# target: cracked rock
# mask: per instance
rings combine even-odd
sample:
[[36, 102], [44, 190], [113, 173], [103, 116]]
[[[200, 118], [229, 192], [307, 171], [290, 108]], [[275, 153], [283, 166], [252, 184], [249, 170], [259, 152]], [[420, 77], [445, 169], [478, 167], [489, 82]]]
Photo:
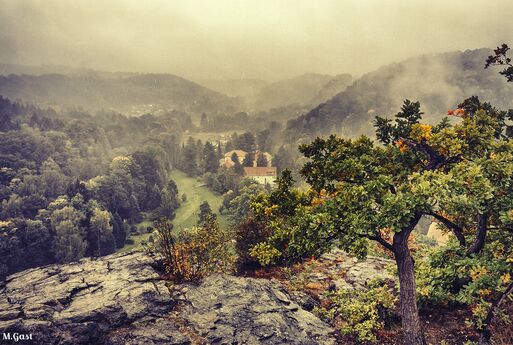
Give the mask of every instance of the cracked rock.
[[278, 282], [273, 281], [216, 274], [206, 278], [200, 285], [187, 284], [175, 286], [172, 294], [153, 267], [154, 259], [141, 252], [122, 253], [95, 259], [83, 259], [78, 262], [64, 265], [52, 265], [23, 271], [8, 277], [1, 287], [0, 302], [0, 333], [31, 333], [34, 340], [15, 344], [70, 344], [142, 345], [165, 344], [178, 345], [199, 344], [335, 344], [332, 328], [311, 313], [302, 308]]

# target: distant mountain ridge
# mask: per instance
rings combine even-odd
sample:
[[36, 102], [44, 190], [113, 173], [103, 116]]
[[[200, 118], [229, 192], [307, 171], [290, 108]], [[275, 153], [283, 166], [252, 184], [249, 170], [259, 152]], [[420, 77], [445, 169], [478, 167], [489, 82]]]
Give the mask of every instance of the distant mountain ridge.
[[259, 112], [276, 111], [280, 109], [284, 110], [288, 108], [295, 109], [304, 107], [309, 108], [327, 100], [345, 89], [352, 81], [352, 76], [348, 74], [332, 75], [328, 75], [313, 73], [308, 73], [273, 82], [267, 82], [263, 80], [255, 79], [232, 79], [234, 80], [212, 79], [198, 80], [199, 83], [207, 87], [227, 95], [238, 98], [245, 104], [248, 111], [255, 112]]
[[428, 120], [436, 121], [446, 114], [447, 109], [455, 106], [464, 99], [476, 94], [484, 101], [488, 101], [500, 108], [513, 108], [513, 85], [507, 82], [493, 69], [484, 69], [485, 58], [492, 53], [487, 48], [461, 52], [453, 52], [434, 55], [425, 55], [382, 67], [361, 77], [337, 95], [295, 119], [289, 120], [287, 128], [289, 138], [298, 139], [334, 133], [350, 136], [373, 133], [372, 123], [375, 115], [390, 116], [398, 112], [403, 99], [419, 100]]
[[181, 77], [170, 74], [144, 74], [112, 75], [99, 73], [88, 74], [69, 74], [16, 75], [12, 74], [0, 76], [0, 94], [12, 99], [19, 99], [39, 105], [59, 107], [82, 107], [89, 110], [98, 109], [114, 109], [120, 111], [127, 111], [140, 106], [156, 105], [176, 110], [190, 111], [198, 113], [206, 111], [211, 113], [224, 112], [232, 112], [242, 109], [237, 100], [207, 88]]
[[85, 68], [57, 65], [28, 65], [8, 63], [0, 63], [0, 75], [7, 75], [13, 74], [22, 75], [34, 75], [57, 74], [81, 76], [93, 76], [107, 78], [111, 78], [126, 77], [135, 75], [138, 73], [130, 72], [117, 72], [97, 70]]
[[[254, 108], [258, 110], [266, 110], [291, 105], [298, 105], [302, 106], [315, 104], [319, 96], [324, 100], [323, 94], [328, 93], [328, 98], [339, 92], [344, 90], [350, 83], [351, 79], [351, 75], [341, 75], [344, 77], [312, 73], [308, 73], [302, 75], [268, 84], [261, 89], [254, 101]], [[331, 84], [335, 87], [336, 91], [332, 94], [329, 93], [330, 87], [326, 85]]]

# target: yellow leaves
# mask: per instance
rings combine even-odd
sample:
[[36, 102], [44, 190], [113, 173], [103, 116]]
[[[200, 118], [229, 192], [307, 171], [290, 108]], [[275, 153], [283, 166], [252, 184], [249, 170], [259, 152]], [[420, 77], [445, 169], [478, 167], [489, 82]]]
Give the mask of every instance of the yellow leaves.
[[413, 125], [412, 124], [410, 135], [411, 138], [417, 141], [428, 140], [431, 138], [432, 132], [431, 134], [432, 128], [432, 126], [427, 124], [417, 123]]
[[252, 247], [249, 251], [250, 256], [257, 260], [262, 266], [268, 266], [273, 263], [281, 256], [281, 252], [277, 249], [269, 244], [264, 242], [260, 242]]
[[479, 293], [481, 297], [485, 297], [490, 295], [492, 291], [490, 289], [486, 288], [487, 289], [481, 289], [480, 288]]
[[0, 228], [7, 228], [8, 226], [12, 224], [12, 222], [8, 220], [9, 221], [4, 221], [0, 220]]
[[321, 198], [315, 197], [312, 200], [311, 205], [314, 206], [322, 205], [323, 204], [325, 200]]
[[502, 278], [500, 278], [502, 282], [504, 285], [508, 285], [509, 284], [511, 280], [511, 276], [510, 273], [505, 273], [500, 277]]
[[429, 286], [425, 286], [421, 288], [420, 288], [418, 292], [420, 296], [428, 297], [430, 295], [431, 291], [431, 287]]
[[276, 205], [272, 205], [271, 207], [267, 207], [264, 209], [264, 213], [267, 217], [271, 217], [273, 214], [273, 212], [279, 207]]
[[318, 196], [313, 197], [311, 202], [311, 206], [316, 206], [324, 204], [324, 203], [329, 196], [329, 193], [324, 189], [323, 189], [319, 192]]
[[475, 266], [470, 270], [470, 274], [472, 281], [476, 281], [477, 280], [483, 276], [487, 275], [489, 273], [487, 269], [485, 267], [481, 266]]

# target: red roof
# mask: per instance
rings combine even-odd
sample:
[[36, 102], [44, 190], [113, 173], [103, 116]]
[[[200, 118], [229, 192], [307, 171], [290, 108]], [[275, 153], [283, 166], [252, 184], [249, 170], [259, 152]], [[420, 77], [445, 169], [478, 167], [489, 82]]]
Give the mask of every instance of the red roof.
[[277, 172], [276, 167], [244, 167], [244, 171], [246, 176], [276, 176]]

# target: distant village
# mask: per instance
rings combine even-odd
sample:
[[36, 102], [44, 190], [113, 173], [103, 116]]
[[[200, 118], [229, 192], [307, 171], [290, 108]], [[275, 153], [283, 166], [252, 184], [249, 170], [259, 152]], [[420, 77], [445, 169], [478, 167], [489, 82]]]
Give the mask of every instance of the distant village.
[[227, 168], [234, 168], [237, 163], [242, 164], [244, 171], [244, 176], [251, 178], [261, 184], [273, 185], [277, 176], [277, 168], [272, 166], [272, 157], [271, 153], [258, 151], [254, 152], [248, 152], [241, 150], [232, 150], [225, 153], [224, 157], [220, 159], [220, 166]]

